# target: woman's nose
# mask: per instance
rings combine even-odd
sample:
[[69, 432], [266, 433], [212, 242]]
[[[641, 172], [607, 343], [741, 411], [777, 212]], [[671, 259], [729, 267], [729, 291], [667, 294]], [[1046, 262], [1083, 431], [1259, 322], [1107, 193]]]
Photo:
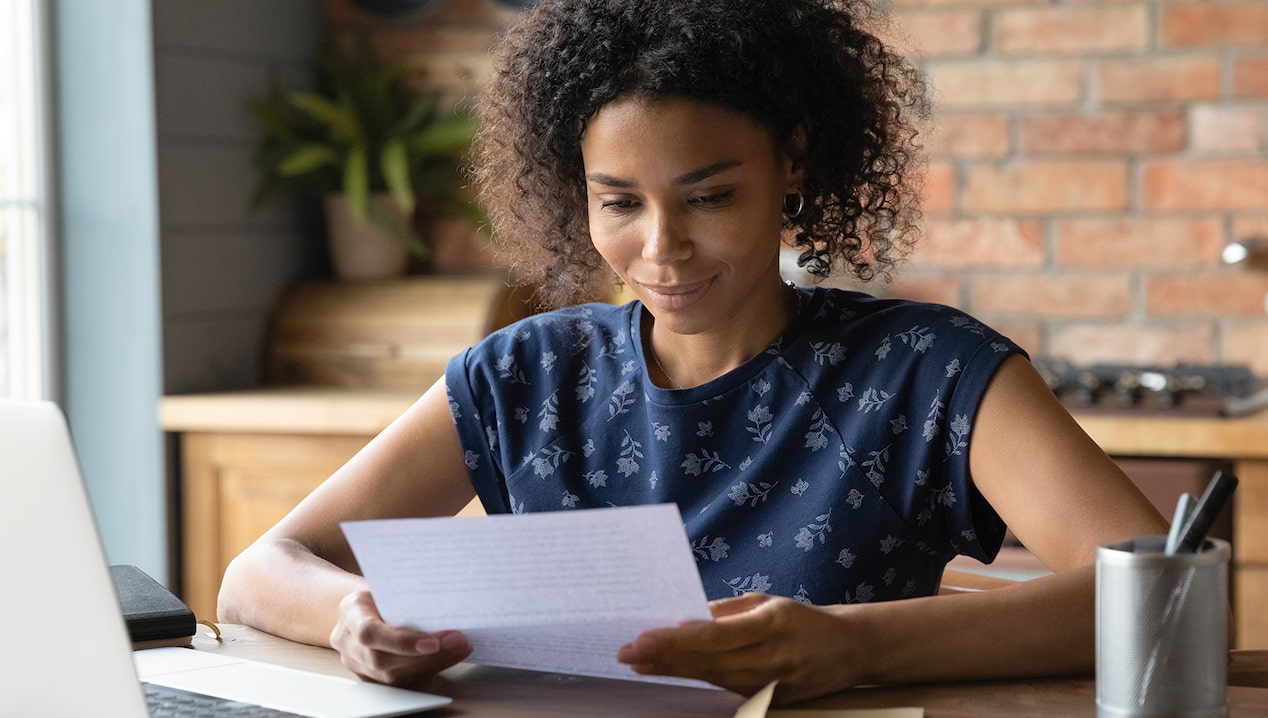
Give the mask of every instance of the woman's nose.
[[657, 264], [667, 264], [683, 261], [691, 256], [693, 250], [691, 242], [681, 225], [669, 213], [659, 212], [653, 217], [643, 244], [643, 258]]

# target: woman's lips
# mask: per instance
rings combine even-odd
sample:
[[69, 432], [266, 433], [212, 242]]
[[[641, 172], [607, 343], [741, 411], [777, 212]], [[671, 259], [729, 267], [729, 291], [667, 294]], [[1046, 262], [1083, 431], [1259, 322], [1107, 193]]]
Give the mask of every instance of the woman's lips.
[[669, 284], [652, 284], [640, 283], [648, 302], [667, 310], [679, 310], [689, 307], [703, 297], [711, 285], [713, 280], [709, 279], [702, 281], [689, 283]]

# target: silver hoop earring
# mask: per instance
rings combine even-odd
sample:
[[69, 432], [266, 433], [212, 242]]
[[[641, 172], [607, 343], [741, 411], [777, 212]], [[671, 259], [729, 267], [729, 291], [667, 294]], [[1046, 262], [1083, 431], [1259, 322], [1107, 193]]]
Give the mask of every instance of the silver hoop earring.
[[783, 213], [789, 219], [794, 219], [798, 217], [804, 209], [805, 203], [805, 196], [800, 192], [785, 194], [783, 201]]

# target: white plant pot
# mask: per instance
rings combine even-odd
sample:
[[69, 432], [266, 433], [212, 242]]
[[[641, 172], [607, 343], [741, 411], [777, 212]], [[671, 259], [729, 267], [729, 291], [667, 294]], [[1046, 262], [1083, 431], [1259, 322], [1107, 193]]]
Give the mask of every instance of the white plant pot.
[[[375, 225], [367, 221], [360, 222], [352, 217], [343, 195], [336, 194], [325, 197], [325, 207], [330, 254], [335, 276], [341, 280], [362, 280], [394, 278], [403, 276], [408, 269], [409, 253], [402, 244], [383, 232]], [[388, 194], [384, 193], [370, 196], [370, 201], [380, 206], [383, 210], [401, 213]]]

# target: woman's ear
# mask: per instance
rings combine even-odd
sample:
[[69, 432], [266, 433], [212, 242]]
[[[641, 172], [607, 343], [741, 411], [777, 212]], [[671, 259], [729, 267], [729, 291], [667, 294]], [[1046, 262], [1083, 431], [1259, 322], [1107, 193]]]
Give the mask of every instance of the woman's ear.
[[790, 133], [784, 147], [784, 151], [788, 173], [786, 194], [799, 192], [804, 183], [805, 177], [808, 146], [808, 140], [804, 125], [799, 123]]

